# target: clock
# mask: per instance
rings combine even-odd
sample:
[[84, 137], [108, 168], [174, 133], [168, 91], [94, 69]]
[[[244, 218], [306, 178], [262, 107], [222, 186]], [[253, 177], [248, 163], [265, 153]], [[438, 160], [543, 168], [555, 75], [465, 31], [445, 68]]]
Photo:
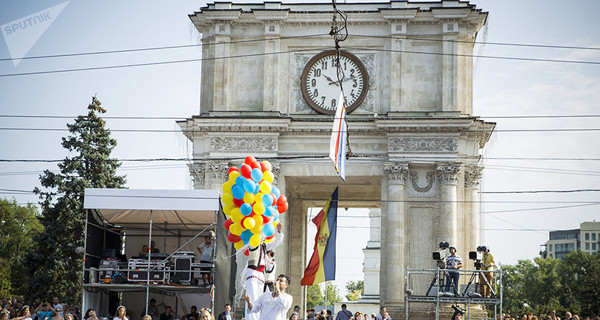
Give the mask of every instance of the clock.
[[[335, 114], [340, 93], [340, 87], [337, 74], [336, 61], [336, 50], [328, 50], [318, 54], [309, 60], [302, 73], [301, 78], [301, 87], [304, 98], [310, 107], [316, 111], [323, 114]], [[342, 85], [346, 102], [347, 114], [359, 107], [366, 97], [368, 89], [368, 73], [362, 62], [354, 55], [346, 51], [340, 51], [340, 64], [343, 74]]]

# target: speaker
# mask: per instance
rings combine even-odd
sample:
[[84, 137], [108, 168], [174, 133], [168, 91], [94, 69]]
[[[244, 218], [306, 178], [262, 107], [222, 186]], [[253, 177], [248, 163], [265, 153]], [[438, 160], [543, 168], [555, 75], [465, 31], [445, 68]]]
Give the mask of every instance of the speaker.
[[177, 256], [174, 260], [174, 278], [178, 280], [178, 282], [183, 283], [191, 283], [191, 274], [192, 268], [193, 256]]

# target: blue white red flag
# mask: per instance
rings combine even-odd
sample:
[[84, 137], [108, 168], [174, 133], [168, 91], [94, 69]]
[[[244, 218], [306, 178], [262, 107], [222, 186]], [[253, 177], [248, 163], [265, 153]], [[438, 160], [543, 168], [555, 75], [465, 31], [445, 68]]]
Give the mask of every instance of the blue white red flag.
[[333, 125], [330, 143], [330, 149], [329, 156], [334, 163], [335, 170], [339, 174], [341, 179], [345, 182], [345, 168], [347, 144], [347, 133], [346, 111], [345, 100], [342, 92], [340, 92], [340, 96], [337, 103], [337, 107]]

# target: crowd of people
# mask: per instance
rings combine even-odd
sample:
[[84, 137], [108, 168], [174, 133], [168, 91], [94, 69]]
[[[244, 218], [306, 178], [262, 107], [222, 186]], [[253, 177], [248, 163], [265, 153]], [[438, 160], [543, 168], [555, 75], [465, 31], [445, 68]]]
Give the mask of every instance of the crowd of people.
[[[530, 312], [524, 315], [522, 315], [517, 319], [524, 320], [600, 320], [600, 316], [595, 316], [591, 317], [587, 316], [581, 319], [577, 314], [573, 314], [570, 312], [565, 312], [565, 317], [561, 319], [560, 317], [556, 315], [556, 311], [552, 311], [552, 314], [544, 314], [534, 315], [534, 313]], [[503, 312], [502, 316], [502, 320], [515, 320], [515, 318], [509, 314], [504, 314]]]
[[330, 310], [326, 310], [324, 309], [317, 313], [314, 309], [307, 311], [305, 318], [301, 318], [299, 315], [300, 310], [299, 306], [295, 306], [294, 311], [288, 320], [390, 320], [392, 319], [389, 315], [386, 307], [381, 307], [379, 314], [368, 313], [356, 312], [352, 312], [348, 310], [346, 304], [342, 304], [341, 309], [337, 314], [335, 318]]
[[[195, 305], [190, 308], [190, 313], [181, 317], [175, 314], [170, 306], [166, 305], [157, 305], [156, 301], [153, 297], [149, 302], [147, 315], [145, 309], [140, 311], [137, 318], [134, 312], [128, 309], [124, 306], [118, 306], [113, 315], [108, 315], [102, 316], [97, 314], [95, 310], [89, 308], [83, 315], [80, 307], [76, 305], [71, 306], [65, 303], [60, 302], [58, 297], [53, 298], [52, 303], [44, 302], [40, 299], [36, 299], [30, 303], [26, 302], [25, 296], [21, 296], [0, 300], [0, 320], [111, 320], [131, 320], [135, 319], [148, 320], [172, 320], [176, 319], [189, 320], [233, 320], [233, 316], [231, 313], [231, 307], [229, 304], [224, 307], [224, 311], [217, 318], [213, 317], [213, 311], [209, 308], [203, 308], [199, 310]], [[161, 309], [165, 310], [162, 312], [158, 311]]]

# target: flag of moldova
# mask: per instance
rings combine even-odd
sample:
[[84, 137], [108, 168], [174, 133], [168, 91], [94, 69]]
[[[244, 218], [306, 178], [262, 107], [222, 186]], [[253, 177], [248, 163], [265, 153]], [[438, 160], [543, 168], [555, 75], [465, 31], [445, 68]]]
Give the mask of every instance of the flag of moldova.
[[301, 285], [312, 285], [326, 281], [335, 280], [336, 262], [336, 244], [337, 222], [338, 194], [338, 188], [336, 187], [328, 202], [319, 213], [312, 221], [317, 227], [317, 232], [315, 238], [314, 251], [301, 281]]

